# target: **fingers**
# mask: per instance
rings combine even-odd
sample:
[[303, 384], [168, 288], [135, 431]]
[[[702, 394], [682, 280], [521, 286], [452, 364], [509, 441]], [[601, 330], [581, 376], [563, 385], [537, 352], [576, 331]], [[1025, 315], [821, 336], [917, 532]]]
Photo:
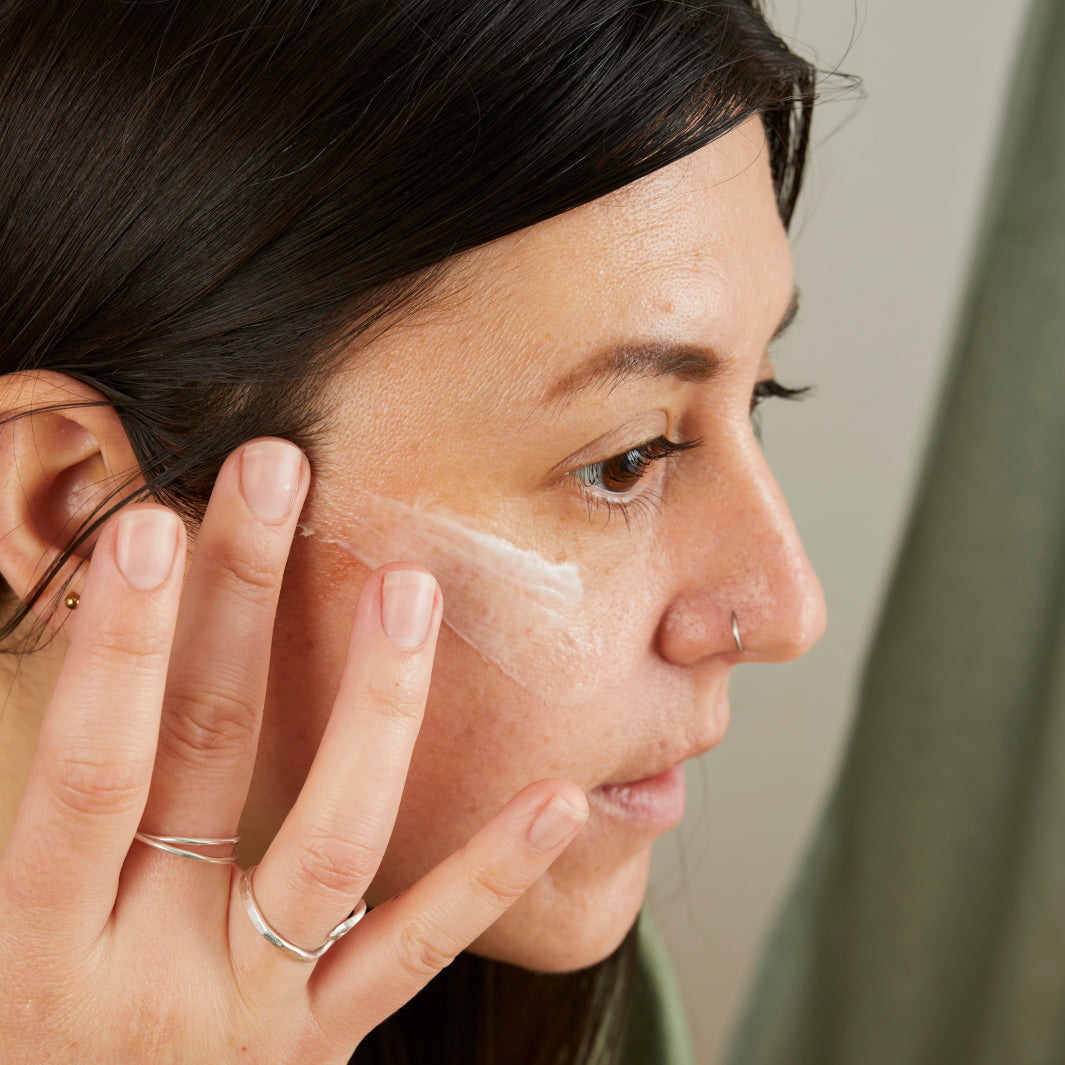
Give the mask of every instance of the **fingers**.
[[[372, 574], [363, 585], [356, 608], [348, 658], [335, 707], [303, 790], [255, 873], [255, 897], [266, 919], [285, 939], [307, 950], [318, 946], [330, 930], [348, 915], [372, 879], [391, 833], [424, 708], [443, 602], [434, 578], [423, 570], [394, 564]], [[254, 932], [239, 901], [231, 918], [231, 934], [248, 949], [233, 952], [246, 960], [261, 981], [265, 968], [283, 963], [285, 979], [293, 974], [293, 963]]]
[[246, 444], [223, 464], [201, 526], [180, 609], [164, 702], [156, 764], [143, 823], [145, 832], [203, 837], [224, 837], [235, 833], [248, 789], [256, 753], [276, 606], [291, 541], [310, 479], [306, 461], [297, 447], [279, 439], [263, 439]]
[[158, 506], [131, 506], [109, 522], [99, 537], [70, 633], [70, 646], [44, 719], [29, 780], [4, 859], [5, 867], [17, 868], [34, 889], [23, 902], [63, 916], [66, 933], [83, 917], [102, 927], [114, 903], [120, 869], [142, 813], [150, 781], [165, 679], [180, 591], [185, 547], [184, 530], [177, 516]]
[[576, 785], [562, 781], [542, 781], [522, 791], [461, 850], [452, 855], [408, 890], [374, 909], [346, 939], [341, 939], [318, 964], [310, 988], [318, 1025], [333, 1045], [354, 1045], [368, 1031], [400, 1007], [496, 921], [548, 868], [582, 827], [588, 816], [587, 798]]

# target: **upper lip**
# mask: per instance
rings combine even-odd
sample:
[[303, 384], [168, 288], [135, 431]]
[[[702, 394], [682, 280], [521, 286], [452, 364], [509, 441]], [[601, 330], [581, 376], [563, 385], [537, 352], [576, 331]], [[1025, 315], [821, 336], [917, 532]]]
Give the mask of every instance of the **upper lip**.
[[601, 783], [598, 787], [606, 788], [626, 784], [634, 784], [657, 776], [692, 758], [697, 757], [716, 747], [720, 743], [721, 737], [716, 737], [684, 753], [673, 756], [671, 760], [660, 763], [656, 768], [647, 769], [643, 768], [633, 769], [630, 775], [624, 776]]
[[[712, 715], [713, 724], [703, 726], [696, 735], [687, 735], [689, 746], [683, 750], [677, 750], [649, 765], [644, 761], [630, 764], [608, 781], [600, 783], [597, 787], [611, 787], [623, 784], [633, 784], [657, 776], [689, 759], [697, 757], [710, 751], [722, 742], [726, 729], [721, 725], [727, 723], [729, 712], [727, 687], [716, 692], [715, 703], [718, 712]], [[702, 714], [704, 723], [708, 718]]]

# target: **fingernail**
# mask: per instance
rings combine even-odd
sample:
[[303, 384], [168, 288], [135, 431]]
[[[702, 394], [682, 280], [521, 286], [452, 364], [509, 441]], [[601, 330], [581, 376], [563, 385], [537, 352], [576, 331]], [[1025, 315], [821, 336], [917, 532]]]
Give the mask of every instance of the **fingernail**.
[[163, 510], [139, 510], [125, 512], [120, 516], [116, 539], [116, 562], [121, 573], [132, 587], [146, 591], [156, 589], [169, 577], [174, 565], [178, 538], [179, 520], [173, 513]]
[[528, 841], [531, 848], [540, 851], [548, 851], [554, 849], [574, 833], [587, 820], [588, 812], [573, 806], [557, 795], [545, 805], [531, 825], [528, 832]]
[[413, 570], [391, 570], [385, 574], [382, 584], [382, 603], [381, 614], [383, 627], [388, 636], [400, 647], [409, 650], [419, 647], [427, 638], [432, 618], [436, 587], [436, 581], [429, 573]]
[[299, 487], [302, 462], [300, 451], [294, 446], [281, 440], [264, 440], [247, 445], [241, 453], [240, 482], [242, 492], [249, 507], [260, 521], [270, 524], [279, 522], [289, 515]]

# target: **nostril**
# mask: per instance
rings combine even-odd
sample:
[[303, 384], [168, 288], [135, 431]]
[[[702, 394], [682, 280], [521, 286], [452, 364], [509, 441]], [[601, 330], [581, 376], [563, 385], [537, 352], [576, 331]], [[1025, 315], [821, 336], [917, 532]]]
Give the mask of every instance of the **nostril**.
[[747, 614], [740, 606], [734, 611], [718, 597], [700, 589], [692, 589], [675, 598], [661, 619], [657, 634], [657, 650], [662, 657], [673, 664], [688, 665], [712, 655], [733, 654], [748, 648], [747, 636], [748, 632]]

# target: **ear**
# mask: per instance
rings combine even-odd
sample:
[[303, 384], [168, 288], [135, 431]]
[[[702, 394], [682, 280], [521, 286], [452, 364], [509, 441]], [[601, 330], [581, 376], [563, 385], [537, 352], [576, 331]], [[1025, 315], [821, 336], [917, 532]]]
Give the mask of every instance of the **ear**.
[[[84, 522], [106, 500], [116, 501], [144, 485], [132, 448], [117, 413], [98, 392], [82, 382], [49, 370], [0, 376], [0, 574], [20, 599], [25, 599]], [[80, 583], [76, 571], [91, 549], [91, 540], [79, 547], [38, 600], [33, 612], [57, 629], [67, 611], [56, 612], [56, 595], [72, 577], [72, 590]]]

